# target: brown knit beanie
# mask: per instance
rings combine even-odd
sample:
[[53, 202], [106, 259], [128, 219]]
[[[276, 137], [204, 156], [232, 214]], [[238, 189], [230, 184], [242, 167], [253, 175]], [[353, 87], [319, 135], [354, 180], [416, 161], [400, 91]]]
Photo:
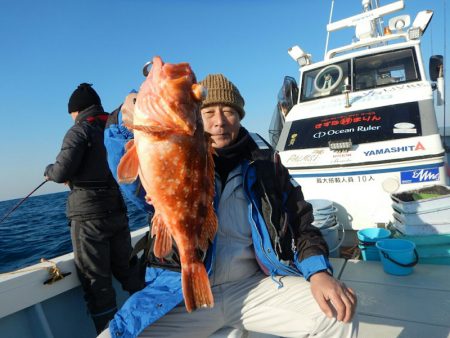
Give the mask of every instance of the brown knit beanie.
[[236, 109], [239, 114], [241, 121], [245, 115], [244, 106], [245, 102], [236, 86], [223, 75], [221, 74], [209, 74], [206, 78], [199, 82], [203, 86], [207, 89], [207, 95], [206, 99], [202, 103], [202, 108], [208, 106], [216, 104], [222, 104], [230, 106]]

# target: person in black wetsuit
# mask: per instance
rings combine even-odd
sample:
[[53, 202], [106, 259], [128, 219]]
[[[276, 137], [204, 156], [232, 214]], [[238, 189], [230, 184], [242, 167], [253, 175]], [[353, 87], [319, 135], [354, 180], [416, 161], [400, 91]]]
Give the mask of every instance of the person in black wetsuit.
[[66, 183], [70, 188], [66, 211], [67, 216], [70, 220], [72, 242], [77, 273], [84, 291], [84, 296], [87, 306], [96, 328], [97, 333], [101, 332], [117, 310], [114, 289], [112, 285], [112, 274], [120, 282], [124, 290], [133, 293], [143, 288], [144, 283], [139, 272], [136, 256], [130, 260], [132, 249], [126, 206], [118, 186], [109, 168], [104, 143], [104, 128], [109, 114], [104, 112], [100, 98], [90, 84], [82, 83], [72, 94], [68, 103], [68, 110], [75, 123], [66, 133], [61, 149], [54, 163], [47, 166], [44, 173], [46, 179], [59, 183]]

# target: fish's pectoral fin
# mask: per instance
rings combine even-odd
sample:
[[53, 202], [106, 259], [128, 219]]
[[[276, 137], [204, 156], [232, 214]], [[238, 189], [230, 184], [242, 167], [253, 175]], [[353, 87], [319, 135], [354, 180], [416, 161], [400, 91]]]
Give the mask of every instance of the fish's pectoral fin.
[[154, 245], [153, 250], [155, 256], [159, 258], [163, 258], [171, 253], [172, 249], [172, 237], [169, 231], [160, 214], [155, 214], [152, 221], [152, 228], [151, 233], [152, 237], [155, 237]]
[[134, 142], [134, 140], [130, 140], [125, 147], [126, 151], [124, 155], [123, 155], [117, 168], [117, 175], [119, 183], [132, 183], [137, 179], [139, 166], [139, 160]]
[[129, 150], [135, 146], [135, 144], [134, 139], [132, 139], [128, 141], [125, 145], [125, 150], [126, 152], [131, 151]]
[[[213, 139], [211, 134], [205, 131], [204, 133], [205, 139], [205, 141], [207, 145], [208, 149], [208, 153], [211, 153], [211, 155], [215, 155], [218, 156], [218, 155], [215, 149], [212, 145], [214, 143], [215, 143]], [[213, 166], [215, 165], [213, 164], [212, 164]]]

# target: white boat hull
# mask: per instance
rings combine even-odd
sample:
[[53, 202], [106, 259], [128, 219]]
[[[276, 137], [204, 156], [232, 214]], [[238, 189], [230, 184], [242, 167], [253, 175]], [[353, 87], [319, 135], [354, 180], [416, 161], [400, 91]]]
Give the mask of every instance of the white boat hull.
[[[393, 220], [392, 200], [388, 190], [391, 185], [397, 186], [396, 192], [421, 188], [429, 185], [446, 184], [446, 174], [442, 156], [433, 159], [391, 163], [382, 165], [343, 167], [336, 167], [318, 170], [310, 170], [306, 171], [293, 169], [289, 170], [291, 174], [301, 186], [306, 199], [330, 199], [338, 209], [337, 214], [338, 220], [348, 229], [358, 230], [369, 227], [376, 227], [379, 222], [385, 224]], [[409, 182], [405, 179], [402, 180], [402, 173], [410, 173], [418, 179], [413, 182]]]

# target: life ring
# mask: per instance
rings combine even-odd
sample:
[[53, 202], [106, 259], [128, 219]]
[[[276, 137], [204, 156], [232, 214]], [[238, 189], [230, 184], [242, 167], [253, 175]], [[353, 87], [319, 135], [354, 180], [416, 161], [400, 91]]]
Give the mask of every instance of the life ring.
[[[320, 71], [315, 78], [314, 82], [314, 86], [315, 90], [322, 93], [325, 92], [329, 92], [336, 88], [340, 83], [343, 76], [343, 72], [340, 66], [334, 65], [329, 65]], [[332, 73], [337, 71], [338, 75], [335, 80]], [[323, 83], [320, 88], [319, 83], [323, 81]]]

